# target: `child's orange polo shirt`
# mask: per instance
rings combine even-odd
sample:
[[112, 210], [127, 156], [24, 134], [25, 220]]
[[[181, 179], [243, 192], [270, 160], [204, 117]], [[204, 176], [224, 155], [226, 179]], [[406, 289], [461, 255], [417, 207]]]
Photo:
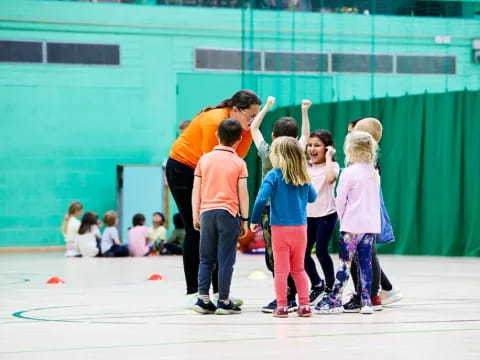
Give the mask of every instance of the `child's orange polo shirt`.
[[201, 201], [200, 206], [200, 215], [205, 211], [217, 209], [224, 209], [234, 216], [239, 215], [239, 204], [238, 183], [239, 179], [248, 177], [247, 167], [245, 163], [237, 154], [233, 148], [219, 145], [215, 147], [212, 151], [202, 156], [199, 161], [195, 170], [195, 175], [202, 178], [200, 190]]

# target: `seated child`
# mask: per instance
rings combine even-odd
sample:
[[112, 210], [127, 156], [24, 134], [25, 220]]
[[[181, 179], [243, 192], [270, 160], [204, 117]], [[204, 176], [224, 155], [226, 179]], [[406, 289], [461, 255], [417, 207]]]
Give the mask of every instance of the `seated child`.
[[99, 244], [101, 240], [101, 235], [99, 229], [101, 224], [98, 220], [98, 215], [93, 212], [88, 212], [83, 215], [80, 227], [79, 228], [78, 233], [75, 238], [76, 249], [82, 257], [94, 257], [100, 255], [100, 249]]
[[181, 255], [183, 252], [183, 243], [185, 235], [185, 230], [183, 220], [180, 214], [178, 213], [173, 216], [173, 221], [175, 228], [172, 232], [168, 241], [165, 243], [161, 252], [162, 255], [169, 254]]
[[109, 211], [104, 214], [103, 220], [106, 227], [102, 235], [101, 244], [101, 251], [104, 257], [123, 257], [129, 255], [127, 245], [123, 245], [119, 239], [119, 235], [116, 227], [118, 220], [116, 213], [113, 211]]
[[132, 219], [133, 227], [130, 228], [128, 232], [128, 248], [130, 256], [135, 257], [140, 257], [148, 255], [151, 249], [148, 243], [148, 231], [145, 225], [145, 216], [142, 214], [135, 214]]
[[75, 241], [75, 237], [77, 236], [78, 232], [81, 222], [77, 218], [81, 216], [83, 210], [83, 206], [79, 201], [75, 201], [71, 203], [65, 216], [62, 225], [61, 230], [65, 240], [66, 245], [66, 249], [65, 256], [70, 257], [79, 256], [79, 254], [76, 250]]
[[155, 212], [152, 217], [152, 226], [148, 228], [148, 242], [152, 245], [153, 249], [160, 251], [163, 247], [166, 240], [166, 229], [164, 225], [165, 221], [165, 217], [163, 213], [159, 212]]

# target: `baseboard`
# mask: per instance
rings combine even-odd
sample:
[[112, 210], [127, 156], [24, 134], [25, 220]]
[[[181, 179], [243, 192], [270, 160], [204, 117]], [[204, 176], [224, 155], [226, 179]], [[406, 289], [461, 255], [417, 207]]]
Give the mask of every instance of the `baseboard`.
[[61, 252], [65, 251], [65, 246], [39, 246], [37, 247], [3, 247], [5, 248], [0, 247], [0, 254], [3, 253], [28, 253], [49, 252]]

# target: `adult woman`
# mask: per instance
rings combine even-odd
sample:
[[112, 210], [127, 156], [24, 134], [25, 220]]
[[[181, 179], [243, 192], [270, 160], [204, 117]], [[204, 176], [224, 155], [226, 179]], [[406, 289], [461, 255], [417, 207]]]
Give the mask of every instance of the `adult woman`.
[[[198, 289], [199, 247], [199, 232], [193, 228], [192, 207], [192, 193], [195, 167], [199, 159], [203, 154], [211, 151], [218, 143], [216, 132], [221, 121], [227, 118], [237, 119], [243, 126], [242, 139], [237, 149], [237, 154], [241, 157], [245, 157], [252, 142], [249, 126], [253, 119], [259, 111], [261, 101], [254, 92], [247, 90], [240, 90], [230, 98], [223, 101], [215, 107], [208, 107], [203, 110], [193, 119], [188, 127], [179, 137], [172, 146], [166, 166], [166, 175], [170, 190], [184, 221], [186, 233], [184, 243], [183, 259], [188, 301], [192, 300], [192, 304]], [[214, 294], [217, 290], [216, 275], [213, 280]]]

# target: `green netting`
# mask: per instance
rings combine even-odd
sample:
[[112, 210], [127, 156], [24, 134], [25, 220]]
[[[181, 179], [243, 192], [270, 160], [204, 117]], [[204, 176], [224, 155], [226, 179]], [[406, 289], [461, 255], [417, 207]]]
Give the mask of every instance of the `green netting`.
[[[310, 111], [311, 129], [328, 129], [333, 133], [338, 153], [338, 160], [341, 165], [344, 159], [342, 148], [348, 122], [359, 117], [372, 116], [379, 118], [384, 125], [384, 134], [380, 144], [380, 162], [382, 173], [382, 187], [397, 239], [396, 243], [382, 247], [381, 252], [402, 254], [457, 255], [480, 256], [480, 240], [477, 235], [480, 231], [480, 188], [477, 183], [480, 176], [480, 143], [478, 139], [480, 124], [473, 115], [480, 110], [480, 92], [469, 92], [465, 91], [445, 94], [427, 94], [397, 98], [376, 99], [368, 101], [353, 101], [313, 105]], [[262, 125], [262, 131], [267, 139], [270, 135], [274, 121], [281, 116], [292, 116], [300, 118], [299, 106], [279, 109], [269, 114]], [[251, 180], [250, 193], [255, 194], [261, 180], [260, 163], [253, 149], [247, 157]]]

